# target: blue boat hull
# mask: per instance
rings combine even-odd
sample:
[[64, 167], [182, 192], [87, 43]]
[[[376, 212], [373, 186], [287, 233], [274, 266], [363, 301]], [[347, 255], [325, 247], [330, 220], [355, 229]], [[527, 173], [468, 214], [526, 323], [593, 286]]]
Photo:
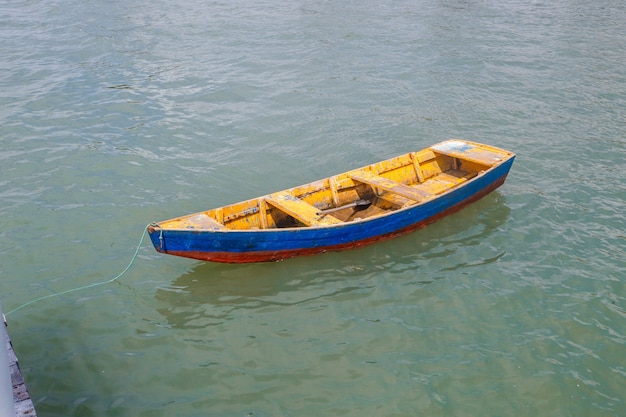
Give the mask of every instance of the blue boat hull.
[[464, 184], [422, 204], [394, 211], [375, 218], [329, 226], [317, 227], [252, 230], [163, 230], [157, 227], [149, 227], [150, 238], [157, 251], [173, 255], [209, 261], [236, 263], [275, 261], [294, 257], [348, 249], [360, 247], [408, 233], [420, 228], [464, 207], [488, 194], [503, 184], [514, 161], [514, 156], [507, 161]]

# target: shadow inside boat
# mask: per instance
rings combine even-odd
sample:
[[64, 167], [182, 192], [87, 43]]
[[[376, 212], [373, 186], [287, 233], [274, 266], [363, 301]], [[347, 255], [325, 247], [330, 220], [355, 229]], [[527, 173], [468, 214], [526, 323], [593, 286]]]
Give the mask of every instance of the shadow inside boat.
[[510, 210], [503, 195], [496, 191], [458, 212], [448, 216], [413, 233], [358, 249], [297, 258], [275, 263], [239, 264], [198, 263], [168, 286], [158, 287], [155, 298], [163, 305], [158, 310], [166, 319], [169, 325], [181, 328], [204, 327], [222, 322], [247, 310], [261, 311], [306, 303], [310, 307], [327, 303], [331, 300], [347, 300], [367, 296], [382, 281], [397, 279], [399, 285], [425, 285], [468, 267], [495, 262], [503, 255], [502, 249], [481, 250], [481, 255], [469, 262], [467, 252], [474, 246], [488, 244], [490, 238], [509, 217]]

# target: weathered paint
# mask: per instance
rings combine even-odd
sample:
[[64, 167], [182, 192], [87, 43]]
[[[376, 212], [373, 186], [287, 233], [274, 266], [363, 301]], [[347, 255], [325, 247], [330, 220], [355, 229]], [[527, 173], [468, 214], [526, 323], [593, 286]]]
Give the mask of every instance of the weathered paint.
[[162, 228], [157, 224], [149, 227], [150, 238], [158, 252], [208, 261], [235, 263], [274, 261], [300, 256], [357, 248], [414, 231], [481, 198], [501, 185], [504, 181], [514, 160], [514, 154], [508, 153], [499, 161], [493, 160], [494, 155], [470, 142], [455, 141], [455, 143], [444, 142], [431, 148], [439, 152], [449, 153], [454, 157], [463, 157], [463, 152], [468, 152], [472, 163], [493, 163], [493, 167], [482, 172], [473, 178], [442, 194], [413, 205], [366, 219], [347, 222], [312, 223], [314, 227], [273, 228], [248, 230], [235, 230], [218, 228], [204, 229], [174, 229]]

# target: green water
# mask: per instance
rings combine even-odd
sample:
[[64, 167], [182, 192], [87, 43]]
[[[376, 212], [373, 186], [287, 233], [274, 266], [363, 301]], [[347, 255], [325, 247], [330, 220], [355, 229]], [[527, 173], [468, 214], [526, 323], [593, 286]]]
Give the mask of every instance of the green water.
[[476, 0], [347, 1], [174, 2], [10, 1], [0, 5], [0, 296], [6, 313], [36, 298], [113, 278], [127, 266], [147, 223], [233, 202], [308, 182], [454, 137], [489, 143], [518, 153], [505, 186], [466, 209], [413, 234], [362, 249], [268, 264], [222, 265], [161, 256], [145, 241], [132, 268], [116, 282], [47, 299], [8, 314], [9, 331], [39, 416], [625, 416], [626, 352], [626, 173], [626, 3], [610, 0], [537, 2]]

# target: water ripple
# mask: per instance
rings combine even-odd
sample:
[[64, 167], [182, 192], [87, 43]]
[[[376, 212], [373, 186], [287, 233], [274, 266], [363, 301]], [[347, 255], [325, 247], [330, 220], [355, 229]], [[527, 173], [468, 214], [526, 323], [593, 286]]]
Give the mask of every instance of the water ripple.
[[118, 284], [22, 309], [12, 335], [40, 415], [71, 415], [219, 415], [564, 415], [618, 415], [624, 407], [623, 395], [626, 301], [623, 280], [626, 260], [624, 223], [626, 136], [625, 5], [621, 2], [352, 1], [171, 2], [64, 2], [12, 1], [0, 7], [0, 126], [2, 145], [0, 153], [0, 246], [3, 304], [9, 309], [30, 299], [116, 276], [132, 252], [138, 236], [147, 222], [221, 205], [318, 179], [457, 136], [487, 142], [515, 151], [518, 158], [504, 187], [465, 209], [408, 236], [353, 251], [262, 265], [209, 265], [158, 255], [149, 246], [141, 249], [137, 265]]

